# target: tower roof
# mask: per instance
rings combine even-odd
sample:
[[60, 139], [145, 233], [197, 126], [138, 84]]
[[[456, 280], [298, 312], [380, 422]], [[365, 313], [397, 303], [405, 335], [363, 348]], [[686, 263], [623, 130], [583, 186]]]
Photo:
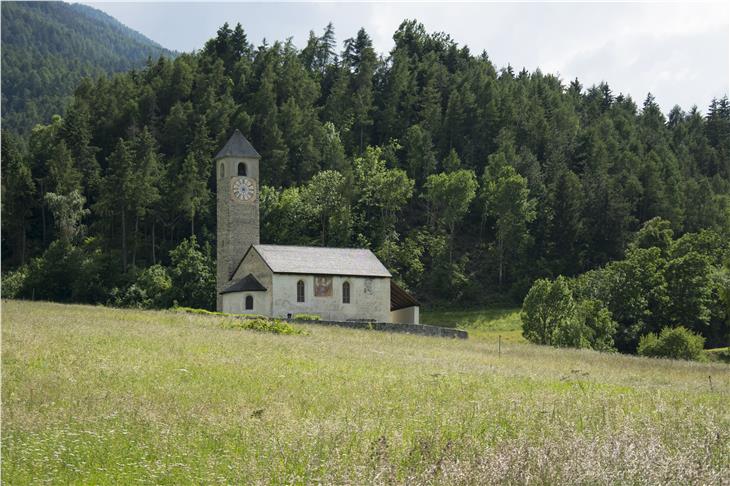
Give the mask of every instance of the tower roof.
[[216, 154], [216, 159], [224, 157], [247, 157], [260, 158], [259, 154], [251, 144], [237, 128], [223, 148]]

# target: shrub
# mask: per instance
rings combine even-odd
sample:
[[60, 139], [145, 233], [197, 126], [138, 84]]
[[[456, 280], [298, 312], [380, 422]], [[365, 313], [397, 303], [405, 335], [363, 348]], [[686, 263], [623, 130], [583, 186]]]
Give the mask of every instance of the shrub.
[[171, 304], [170, 295], [172, 287], [172, 281], [165, 267], [155, 264], [143, 270], [136, 280], [136, 284], [140, 289], [144, 291], [149, 301], [149, 307], [160, 308], [167, 308]]
[[224, 321], [223, 327], [229, 329], [237, 329], [252, 330], [262, 332], [270, 332], [276, 334], [296, 335], [305, 334], [304, 330], [297, 328], [286, 322], [276, 319], [272, 319], [257, 317], [255, 318], [242, 318]]
[[703, 349], [705, 338], [681, 326], [674, 328], [664, 327], [658, 336], [653, 332], [641, 337], [638, 348], [638, 354], [642, 356], [690, 360], [698, 360], [702, 358]]
[[20, 294], [24, 297], [39, 300], [45, 300], [67, 302], [72, 300], [72, 291], [74, 284], [78, 279], [82, 266], [82, 256], [78, 248], [61, 241], [54, 241], [42, 255], [31, 260], [27, 267], [27, 276]]
[[321, 320], [321, 316], [314, 314], [296, 314], [292, 316], [294, 320], [317, 321]]
[[180, 306], [176, 306], [171, 309], [175, 312], [181, 312], [195, 314], [199, 315], [218, 316], [234, 317], [255, 318], [266, 319], [267, 317], [262, 315], [252, 314], [237, 314], [227, 313], [215, 311], [210, 311], [205, 309], [193, 308]]
[[21, 291], [23, 290], [28, 273], [27, 266], [22, 266], [14, 271], [6, 273], [2, 278], [1, 292], [3, 298], [10, 299], [16, 298], [21, 296]]
[[144, 309], [152, 307], [151, 302], [147, 295], [147, 293], [136, 284], [133, 284], [125, 289], [116, 288], [112, 289], [108, 303], [113, 306], [117, 307]]

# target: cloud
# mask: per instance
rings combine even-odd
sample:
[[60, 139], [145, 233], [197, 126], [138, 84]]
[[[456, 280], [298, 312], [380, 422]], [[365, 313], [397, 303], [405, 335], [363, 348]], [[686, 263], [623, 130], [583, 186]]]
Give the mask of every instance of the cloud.
[[594, 49], [586, 50], [575, 56], [560, 70], [562, 75], [569, 79], [577, 76], [584, 81], [591, 80], [591, 84], [606, 81], [617, 92], [629, 93], [637, 101], [641, 101], [650, 91], [665, 110], [676, 104], [688, 109], [691, 105], [707, 106], [712, 97], [720, 97], [727, 93], [729, 63], [727, 46], [728, 32], [722, 27], [708, 32], [655, 35], [651, 34], [631, 34]]

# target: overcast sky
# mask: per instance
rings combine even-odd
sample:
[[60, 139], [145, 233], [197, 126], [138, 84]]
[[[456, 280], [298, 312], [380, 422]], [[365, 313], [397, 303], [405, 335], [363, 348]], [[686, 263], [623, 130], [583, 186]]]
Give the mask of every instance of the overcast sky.
[[370, 35], [378, 52], [386, 54], [392, 47], [392, 35], [402, 20], [414, 18], [423, 23], [429, 32], [444, 31], [461, 45], [467, 44], [474, 54], [485, 50], [498, 68], [510, 64], [518, 70], [524, 67], [558, 74], [566, 83], [577, 76], [585, 87], [606, 80], [615, 93], [630, 94], [639, 105], [651, 91], [666, 113], [675, 103], [686, 109], [696, 104], [704, 111], [712, 98], [728, 95], [730, 80], [730, 3], [452, 3], [448, 2], [372, 3], [150, 3], [84, 2], [109, 14], [167, 48], [182, 51], [199, 50], [224, 22], [242, 24], [251, 42], [258, 46], [265, 37], [269, 42], [292, 37], [298, 47], [304, 47], [310, 29], [319, 34], [329, 21], [333, 22], [339, 45], [363, 26]]

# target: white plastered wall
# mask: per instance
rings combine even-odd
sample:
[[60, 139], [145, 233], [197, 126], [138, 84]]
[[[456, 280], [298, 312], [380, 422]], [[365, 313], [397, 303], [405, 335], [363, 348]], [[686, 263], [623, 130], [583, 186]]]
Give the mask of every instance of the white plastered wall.
[[[253, 274], [256, 279], [268, 290], [264, 291], [248, 292], [233, 292], [222, 295], [223, 306], [223, 312], [229, 313], [246, 314], [256, 314], [272, 316], [272, 272], [257, 252], [252, 248], [246, 255], [246, 256], [234, 275], [232, 282], [245, 277], [249, 274]], [[245, 298], [248, 294], [254, 297], [254, 310], [245, 310]]]
[[395, 323], [408, 324], [419, 324], [420, 316], [420, 308], [417, 306], [413, 306], [389, 312], [391, 313], [391, 322]]
[[[314, 275], [282, 274], [273, 274], [273, 317], [286, 317], [288, 313], [295, 314], [302, 313], [319, 315], [323, 320], [332, 320], [343, 321], [357, 319], [366, 319], [381, 322], [391, 322], [390, 303], [390, 278], [333, 276], [332, 297], [314, 297]], [[345, 281], [350, 282], [350, 303], [342, 303], [342, 288]], [[297, 283], [301, 279], [305, 286], [305, 302], [297, 302]]]
[[[244, 314], [269, 315], [268, 310], [270, 307], [266, 301], [271, 299], [266, 299], [266, 294], [269, 292], [257, 291], [255, 292], [235, 292], [227, 293], [222, 295], [222, 303], [223, 311], [221, 312], [236, 314]], [[245, 300], [247, 296], [252, 296], [254, 305], [253, 310], [245, 310]]]

